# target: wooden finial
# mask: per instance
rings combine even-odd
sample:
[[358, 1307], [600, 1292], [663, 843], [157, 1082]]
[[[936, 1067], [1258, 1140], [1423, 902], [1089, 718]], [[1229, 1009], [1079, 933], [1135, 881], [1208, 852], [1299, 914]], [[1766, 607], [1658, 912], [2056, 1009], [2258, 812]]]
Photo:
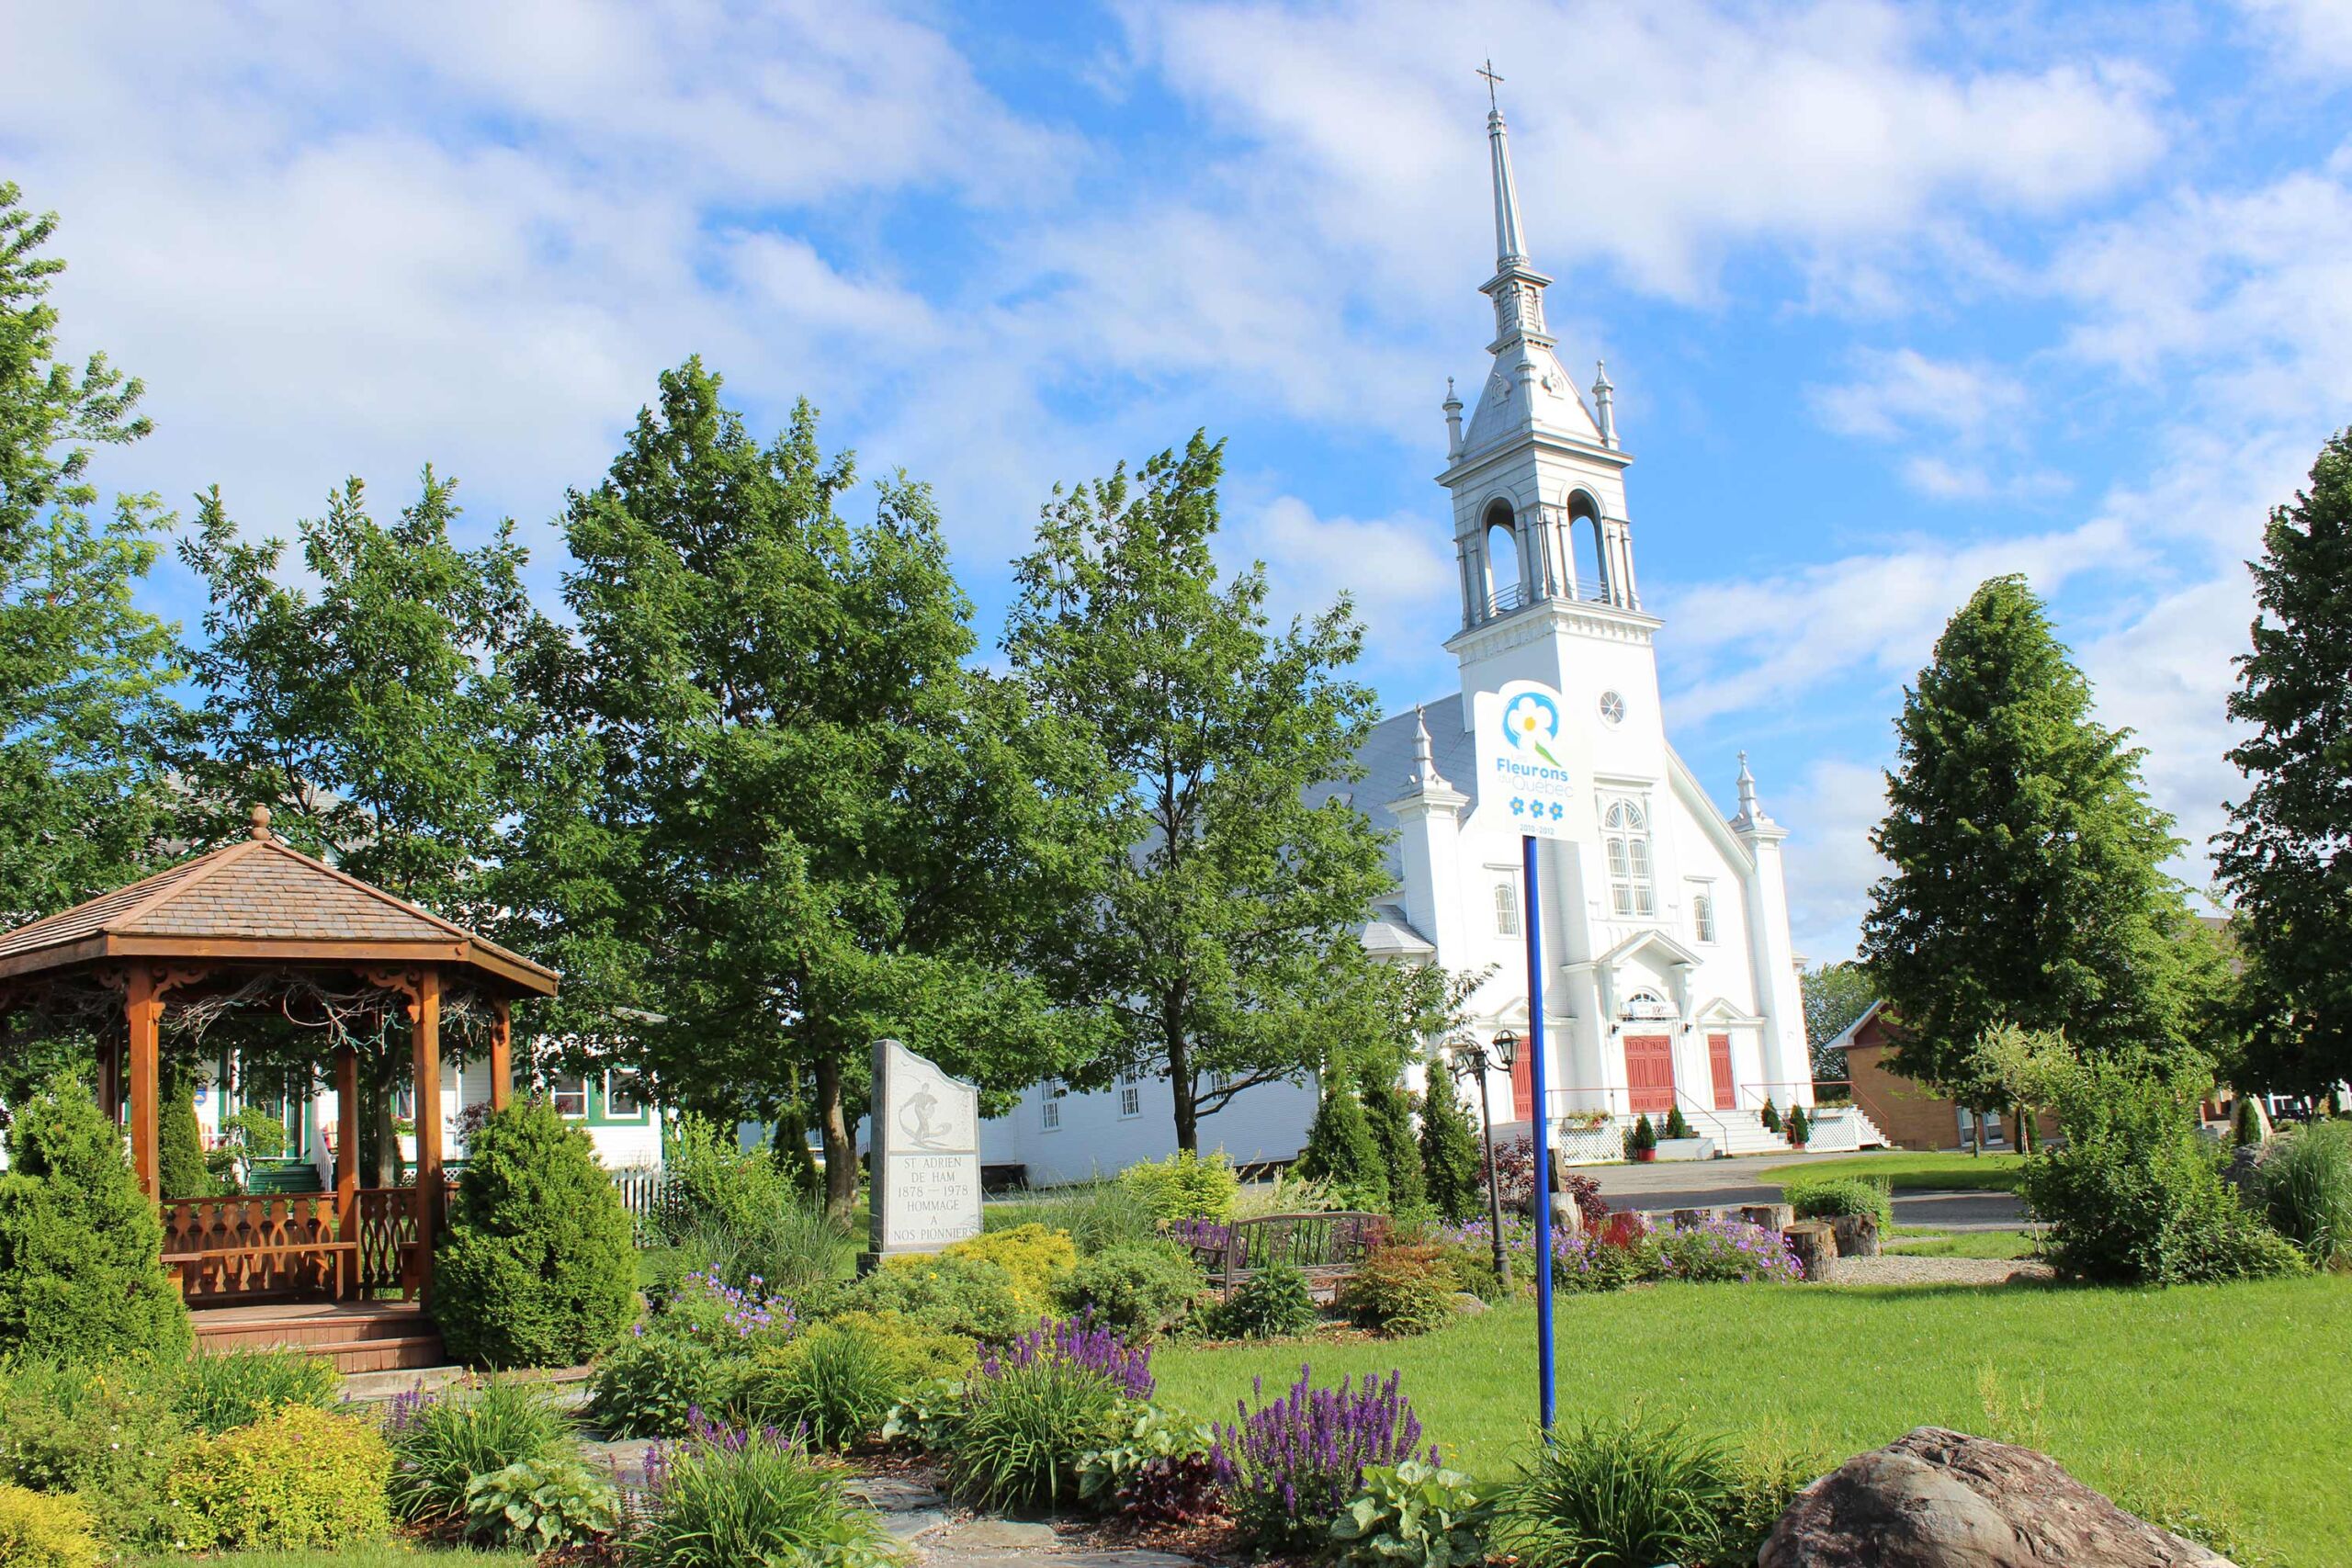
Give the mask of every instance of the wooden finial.
[[273, 837], [269, 828], [272, 816], [270, 809], [264, 804], [256, 804], [252, 807], [249, 815], [252, 825], [251, 835], [254, 840], [269, 842]]

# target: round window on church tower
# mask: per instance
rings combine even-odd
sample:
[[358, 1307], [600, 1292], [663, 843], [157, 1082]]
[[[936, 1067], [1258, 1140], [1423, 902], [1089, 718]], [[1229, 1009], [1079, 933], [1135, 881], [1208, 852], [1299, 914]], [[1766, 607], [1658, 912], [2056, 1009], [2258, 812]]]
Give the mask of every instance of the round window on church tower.
[[1604, 721], [1612, 726], [1622, 721], [1625, 714], [1625, 703], [1621, 694], [1614, 691], [1603, 692], [1599, 700], [1600, 713]]

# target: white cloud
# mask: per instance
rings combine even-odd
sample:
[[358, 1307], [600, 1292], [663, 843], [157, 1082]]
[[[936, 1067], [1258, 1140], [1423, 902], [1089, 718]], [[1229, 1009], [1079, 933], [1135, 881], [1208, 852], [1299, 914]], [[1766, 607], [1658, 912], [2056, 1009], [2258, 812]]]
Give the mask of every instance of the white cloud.
[[2278, 62], [2293, 73], [2313, 75], [2352, 70], [2352, 6], [2340, 0], [2238, 0], [2238, 4], [2272, 44]]
[[1252, 553], [1268, 564], [1270, 610], [1277, 619], [1321, 614], [1344, 592], [1366, 627], [1365, 674], [1370, 678], [1426, 672], [1430, 654], [1459, 622], [1457, 571], [1443, 526], [1428, 516], [1408, 513], [1377, 520], [1318, 515], [1306, 501], [1284, 493], [1243, 520], [1229, 540], [1228, 553]]
[[1895, 440], [1924, 426], [1974, 443], [2003, 434], [2012, 429], [2028, 403], [2026, 389], [2017, 375], [1984, 362], [1965, 363], [1936, 360], [1909, 348], [1890, 351], [1867, 351], [1858, 356], [1859, 375], [1849, 381], [1810, 389], [1810, 398], [1824, 425], [1839, 434], [1882, 440]]
[[1879, 767], [1833, 758], [1816, 760], [1784, 798], [1767, 800], [1768, 808], [1792, 829], [1784, 853], [1792, 938], [1810, 964], [1850, 957], [1857, 943], [1870, 884], [1885, 872], [1886, 864], [1870, 846], [1869, 834], [1885, 815], [1884, 774]]

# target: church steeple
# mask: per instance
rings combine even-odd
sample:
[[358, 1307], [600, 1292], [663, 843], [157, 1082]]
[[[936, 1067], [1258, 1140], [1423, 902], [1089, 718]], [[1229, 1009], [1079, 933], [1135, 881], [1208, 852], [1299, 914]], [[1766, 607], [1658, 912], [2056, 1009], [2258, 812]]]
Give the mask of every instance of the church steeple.
[[1510, 164], [1506, 123], [1498, 105], [1491, 107], [1487, 123], [1492, 162], [1498, 274], [1527, 266], [1528, 259], [1513, 172]]

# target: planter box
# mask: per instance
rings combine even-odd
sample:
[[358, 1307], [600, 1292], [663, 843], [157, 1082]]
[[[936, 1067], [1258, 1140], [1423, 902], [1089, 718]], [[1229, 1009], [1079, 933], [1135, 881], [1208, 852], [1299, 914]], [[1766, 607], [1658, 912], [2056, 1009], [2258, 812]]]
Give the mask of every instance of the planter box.
[[1713, 1157], [1714, 1141], [1707, 1136], [1679, 1139], [1661, 1139], [1656, 1147], [1656, 1157], [1660, 1161], [1702, 1160]]

